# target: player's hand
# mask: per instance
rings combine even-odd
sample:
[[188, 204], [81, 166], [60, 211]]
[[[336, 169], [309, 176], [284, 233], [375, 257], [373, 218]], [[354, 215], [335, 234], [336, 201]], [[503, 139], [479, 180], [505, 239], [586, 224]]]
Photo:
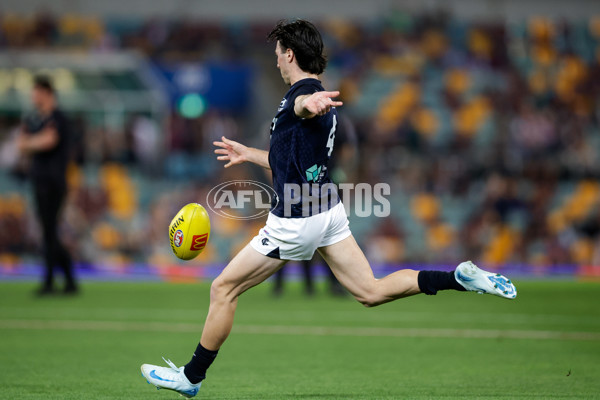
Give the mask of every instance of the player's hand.
[[233, 165], [240, 164], [248, 160], [247, 156], [249, 148], [235, 141], [226, 138], [222, 135], [222, 141], [214, 141], [213, 144], [219, 148], [214, 150], [215, 154], [221, 155], [216, 158], [221, 161], [228, 161], [228, 163], [223, 167], [227, 168]]
[[344, 104], [340, 101], [336, 101], [332, 99], [340, 95], [340, 91], [320, 91], [308, 96], [302, 100], [302, 107], [306, 112], [312, 116], [316, 115], [321, 116], [325, 114], [330, 111], [332, 107], [342, 106]]
[[19, 133], [16, 137], [16, 146], [19, 152], [23, 154], [28, 152], [28, 146], [27, 148], [28, 141], [28, 137], [27, 135], [23, 133]]

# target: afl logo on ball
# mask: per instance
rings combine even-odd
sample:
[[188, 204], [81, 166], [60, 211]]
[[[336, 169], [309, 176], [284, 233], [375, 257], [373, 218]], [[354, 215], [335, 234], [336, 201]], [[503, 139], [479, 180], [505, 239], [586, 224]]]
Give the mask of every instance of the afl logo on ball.
[[174, 235], [173, 240], [174, 243], [176, 247], [180, 247], [182, 245], [184, 237], [183, 233], [181, 230], [177, 230]]

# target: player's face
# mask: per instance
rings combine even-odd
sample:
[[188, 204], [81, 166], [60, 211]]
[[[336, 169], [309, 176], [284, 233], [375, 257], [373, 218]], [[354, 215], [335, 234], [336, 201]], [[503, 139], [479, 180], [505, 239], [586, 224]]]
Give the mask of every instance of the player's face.
[[280, 70], [281, 75], [285, 83], [289, 85], [290, 81], [288, 69], [289, 65], [287, 51], [282, 51], [282, 47], [278, 41], [276, 45], [275, 53], [277, 57], [277, 66]]
[[38, 88], [34, 88], [32, 91], [31, 98], [32, 103], [34, 107], [39, 109], [43, 105], [44, 101], [44, 97], [45, 95], [44, 91], [43, 91]]

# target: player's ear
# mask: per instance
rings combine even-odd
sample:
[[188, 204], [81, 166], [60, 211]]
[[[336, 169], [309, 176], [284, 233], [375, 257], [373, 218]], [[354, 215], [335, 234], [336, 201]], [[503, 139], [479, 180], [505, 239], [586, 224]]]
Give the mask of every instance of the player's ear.
[[288, 62], [289, 63], [293, 62], [295, 55], [292, 49], [288, 48], [286, 51], [286, 59]]

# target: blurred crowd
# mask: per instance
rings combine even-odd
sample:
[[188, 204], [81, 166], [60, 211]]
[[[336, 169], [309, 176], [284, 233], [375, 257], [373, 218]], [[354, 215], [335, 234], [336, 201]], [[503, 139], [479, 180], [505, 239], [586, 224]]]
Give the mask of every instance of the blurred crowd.
[[[443, 13], [412, 15], [395, 10], [376, 22], [360, 23], [336, 20], [319, 20], [330, 63], [324, 78], [326, 88], [339, 88], [345, 105], [339, 112], [353, 124], [358, 140], [358, 161], [343, 174], [347, 182], [390, 183], [391, 216], [387, 219], [350, 217], [352, 230], [373, 263], [451, 263], [466, 259], [495, 265], [528, 263], [541, 266], [559, 264], [600, 264], [600, 16], [583, 21], [554, 21], [542, 18], [492, 22], [463, 22]], [[81, 137], [78, 156], [69, 173], [71, 191], [63, 230], [79, 262], [122, 266], [132, 262], [169, 265], [174, 262], [167, 241], [167, 224], [181, 205], [193, 201], [203, 202], [208, 189], [224, 180], [256, 178], [260, 171], [242, 167], [225, 170], [214, 160], [210, 142], [222, 135], [266, 146], [267, 132], [247, 132], [245, 117], [213, 111], [189, 120], [172, 111], [168, 120], [159, 123], [134, 115], [123, 132], [97, 132], [81, 119], [75, 122]], [[278, 80], [271, 46], [264, 42], [272, 21], [256, 24], [161, 20], [137, 21], [106, 21], [69, 15], [58, 18], [42, 13], [34, 17], [0, 16], [0, 49], [82, 48], [97, 52], [137, 49], [151, 59], [190, 61], [252, 59], [274, 69], [259, 72]], [[11, 180], [13, 189], [0, 192], [0, 263], [16, 262], [35, 250], [37, 241], [31, 215], [18, 180], [5, 169], [2, 179]], [[249, 223], [212, 216], [214, 234], [197, 264], [226, 262], [257, 230], [264, 221]], [[10, 157], [10, 126], [15, 116], [1, 119], [0, 156]]]

